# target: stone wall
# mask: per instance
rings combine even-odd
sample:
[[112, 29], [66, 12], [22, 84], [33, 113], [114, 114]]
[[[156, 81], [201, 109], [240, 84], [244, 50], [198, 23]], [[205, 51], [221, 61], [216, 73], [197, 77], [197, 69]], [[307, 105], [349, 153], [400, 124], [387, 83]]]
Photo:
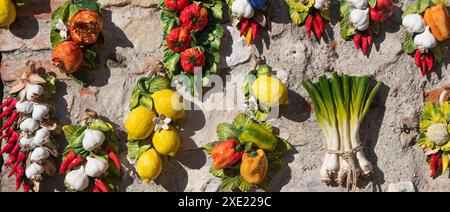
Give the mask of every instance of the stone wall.
[[[226, 75], [244, 75], [253, 65], [250, 59], [252, 54], [261, 55], [274, 68], [288, 73], [287, 82], [290, 104], [281, 108], [281, 116], [272, 122], [282, 137], [287, 139], [296, 149], [286, 156], [282, 172], [276, 176], [270, 188], [271, 191], [343, 191], [340, 187], [328, 187], [320, 182], [319, 170], [324, 152], [324, 137], [307, 102], [307, 93], [299, 84], [299, 80], [317, 77], [333, 69], [339, 72], [354, 75], [370, 74], [384, 83], [361, 129], [366, 145], [364, 150], [375, 166], [373, 180], [361, 186], [361, 191], [386, 191], [389, 184], [401, 181], [412, 181], [417, 191], [450, 191], [448, 175], [432, 180], [428, 177], [429, 171], [424, 157], [416, 145], [404, 147], [401, 138], [401, 121], [403, 117], [409, 117], [423, 108], [424, 92], [450, 84], [450, 72], [448, 55], [438, 70], [427, 77], [421, 77], [411, 57], [403, 53], [401, 43], [405, 31], [400, 27], [402, 10], [412, 1], [395, 0], [396, 9], [393, 17], [388, 22], [382, 34], [374, 39], [374, 43], [367, 58], [354, 48], [353, 42], [346, 42], [339, 35], [338, 6], [335, 0], [332, 6], [333, 21], [326, 25], [326, 38], [319, 42], [306, 36], [305, 28], [294, 26], [290, 21], [287, 6], [282, 0], [274, 0], [271, 10], [271, 22], [266, 33], [251, 47], [244, 47], [242, 39], [238, 37], [238, 32], [230, 23], [229, 18], [225, 18], [223, 24], [226, 28], [222, 46], [222, 61], [219, 73], [224, 79]], [[204, 102], [194, 101], [202, 110], [189, 111], [187, 118], [182, 125], [182, 148], [176, 159], [171, 161], [155, 183], [145, 184], [137, 178], [134, 168], [126, 159], [126, 149], [123, 123], [128, 111], [131, 90], [139, 76], [135, 72], [143, 68], [146, 62], [154, 58], [162, 58], [162, 32], [159, 21], [160, 12], [155, 5], [156, 0], [98, 0], [103, 9], [105, 44], [102, 48], [102, 62], [106, 65], [93, 73], [93, 85], [89, 88], [97, 94], [80, 96], [80, 87], [58, 72], [51, 64], [51, 47], [49, 39], [51, 11], [63, 4], [64, 0], [29, 0], [26, 7], [18, 10], [18, 18], [9, 31], [0, 30], [0, 50], [3, 55], [1, 70], [2, 79], [8, 81], [20, 74], [15, 72], [27, 60], [38, 60], [47, 71], [54, 71], [62, 81], [57, 83], [58, 92], [55, 100], [58, 107], [58, 116], [61, 124], [75, 123], [87, 107], [94, 109], [115, 124], [117, 136], [122, 143], [123, 151], [121, 156], [126, 172], [120, 186], [122, 191], [219, 191], [220, 181], [208, 173], [211, 161], [199, 147], [215, 139], [215, 127], [218, 123], [232, 120], [238, 111], [215, 111], [204, 108], [221, 107], [220, 94], [205, 97]], [[52, 177], [45, 180], [42, 186], [43, 191], [64, 191], [63, 177]], [[1, 177], [1, 191], [13, 191], [13, 178]], [[241, 85], [231, 82], [226, 84], [229, 89]], [[62, 149], [66, 143], [62, 137], [58, 139]]]

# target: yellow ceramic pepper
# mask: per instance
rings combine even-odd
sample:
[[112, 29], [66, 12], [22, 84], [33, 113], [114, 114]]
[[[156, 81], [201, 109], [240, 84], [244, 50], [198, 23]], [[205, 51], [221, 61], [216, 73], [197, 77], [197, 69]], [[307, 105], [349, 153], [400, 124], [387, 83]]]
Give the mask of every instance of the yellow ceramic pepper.
[[249, 153], [251, 154], [246, 153], [243, 155], [242, 160], [240, 167], [240, 173], [243, 179], [249, 183], [256, 184], [261, 183], [264, 179], [267, 173], [268, 169], [268, 161], [265, 155], [264, 150], [260, 149], [259, 149], [255, 152]]

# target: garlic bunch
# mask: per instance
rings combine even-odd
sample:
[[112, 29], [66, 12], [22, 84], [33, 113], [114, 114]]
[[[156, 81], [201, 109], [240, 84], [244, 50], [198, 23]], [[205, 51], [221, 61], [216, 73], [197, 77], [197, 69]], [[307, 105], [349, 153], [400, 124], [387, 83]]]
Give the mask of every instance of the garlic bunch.
[[105, 139], [105, 135], [101, 132], [102, 131], [90, 129], [86, 129], [84, 132], [84, 137], [82, 141], [82, 145], [84, 149], [88, 151], [92, 151], [96, 149], [102, 145]]
[[430, 31], [429, 27], [427, 25], [424, 32], [415, 36], [414, 41], [415, 45], [420, 49], [429, 49], [433, 48], [437, 45], [437, 41], [433, 34]]
[[105, 159], [101, 158], [86, 157], [87, 161], [85, 169], [85, 172], [88, 176], [93, 177], [99, 177], [107, 171], [109, 167], [108, 163]]
[[353, 9], [350, 14], [350, 21], [357, 30], [362, 31], [366, 30], [369, 26], [369, 9], [367, 8], [363, 10], [359, 9]]
[[46, 149], [41, 147], [36, 147], [31, 154], [30, 158], [32, 162], [34, 162], [40, 164], [46, 159], [50, 156], [50, 152]]
[[65, 178], [65, 182], [69, 185], [70, 188], [75, 190], [77, 191], [81, 191], [87, 188], [89, 184], [89, 180], [87, 174], [86, 176], [84, 166], [81, 166], [79, 169], [70, 171], [66, 176]]
[[25, 173], [26, 177], [29, 179], [35, 180], [33, 179], [38, 178], [40, 177], [40, 176], [44, 171], [44, 167], [36, 163], [31, 163], [29, 167], [26, 168]]
[[233, 15], [238, 16], [236, 17], [244, 18], [248, 19], [253, 17], [255, 13], [255, 11], [253, 7], [251, 5], [249, 1], [250, 0], [235, 0], [232, 4], [231, 10], [232, 10]]
[[42, 86], [38, 85], [36, 85], [28, 84], [26, 89], [26, 96], [27, 100], [32, 101], [36, 100], [36, 98], [37, 98], [44, 93], [44, 90]]
[[424, 21], [421, 15], [417, 14], [410, 14], [403, 17], [402, 24], [409, 32], [414, 33], [420, 33], [424, 31], [426, 26]]
[[33, 139], [33, 144], [37, 146], [41, 146], [45, 141], [45, 140], [49, 138], [50, 134], [50, 131], [46, 128], [45, 127], [36, 131], [35, 135]]
[[21, 101], [17, 102], [15, 106], [17, 111], [21, 113], [28, 114], [32, 113], [33, 109], [33, 104], [28, 101], [19, 102]]
[[329, 0], [315, 0], [314, 3], [314, 8], [319, 9], [317, 10], [322, 10], [323, 8], [327, 8], [330, 2]]
[[32, 132], [36, 131], [39, 127], [39, 125], [35, 120], [31, 118], [28, 118], [21, 122], [19, 126], [20, 130], [24, 131], [25, 132]]
[[46, 116], [49, 112], [49, 108], [45, 105], [39, 104], [35, 104], [33, 107], [32, 118], [35, 120], [39, 121]]
[[347, 0], [348, 3], [354, 8], [362, 10], [367, 8], [368, 4], [368, 0]]

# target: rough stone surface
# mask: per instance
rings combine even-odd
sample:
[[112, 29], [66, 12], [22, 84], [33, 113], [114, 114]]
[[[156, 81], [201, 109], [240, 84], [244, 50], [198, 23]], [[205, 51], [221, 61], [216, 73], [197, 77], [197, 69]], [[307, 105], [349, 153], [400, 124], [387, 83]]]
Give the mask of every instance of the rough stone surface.
[[[406, 4], [400, 1], [392, 18], [381, 35], [376, 38], [367, 58], [354, 49], [353, 42], [344, 41], [339, 35], [338, 10], [336, 1], [332, 6], [332, 16], [334, 20], [325, 27], [325, 39], [319, 42], [306, 36], [305, 28], [295, 26], [290, 22], [287, 7], [283, 0], [274, 2], [267, 33], [262, 33], [254, 46], [244, 48], [236, 30], [227, 20], [223, 23], [227, 28], [222, 46], [222, 59], [220, 76], [224, 79], [228, 76], [244, 76], [253, 65], [250, 59], [251, 54], [262, 56], [274, 69], [287, 72], [290, 104], [280, 108], [281, 116], [271, 122], [278, 130], [281, 136], [288, 139], [295, 149], [285, 156], [282, 171], [276, 175], [270, 188], [271, 191], [345, 191], [340, 187], [328, 187], [320, 181], [319, 170], [324, 152], [324, 137], [309, 106], [306, 91], [298, 84], [301, 79], [315, 78], [333, 69], [339, 72], [354, 75], [372, 74], [377, 80], [383, 81], [383, 85], [361, 129], [361, 136], [365, 143], [364, 150], [374, 166], [373, 180], [361, 186], [357, 191], [387, 191], [390, 184], [405, 181], [411, 181], [417, 191], [450, 191], [448, 175], [432, 180], [428, 177], [429, 171], [424, 155], [418, 150], [417, 144], [405, 147], [401, 137], [401, 121], [403, 117], [411, 117], [422, 108], [426, 92], [448, 85], [450, 80], [449, 58], [447, 54], [438, 71], [422, 78], [411, 57], [402, 52], [401, 41], [406, 32], [399, 27], [401, 14]], [[166, 169], [154, 183], [144, 184], [136, 175], [135, 167], [126, 160], [125, 134], [123, 125], [132, 88], [140, 75], [133, 74], [142, 68], [144, 62], [153, 57], [162, 59], [161, 41], [162, 37], [159, 21], [160, 12], [154, 5], [156, 1], [130, 0], [99, 0], [103, 7], [102, 13], [105, 21], [104, 33], [106, 42], [102, 49], [101, 59], [106, 65], [92, 73], [94, 81], [90, 88], [97, 93], [96, 98], [92, 96], [80, 97], [80, 86], [69, 80], [57, 82], [58, 93], [55, 99], [59, 121], [63, 125], [79, 122], [83, 110], [88, 107], [98, 111], [102, 116], [113, 122], [123, 151], [121, 157], [125, 173], [120, 185], [121, 191], [219, 191], [220, 181], [208, 173], [211, 160], [200, 147], [216, 138], [215, 127], [218, 123], [231, 121], [239, 110], [222, 110], [227, 103], [221, 92], [213, 92], [203, 97], [203, 101], [195, 100], [191, 103], [199, 109], [188, 112], [187, 118], [181, 126], [182, 148], [176, 158], [170, 161]], [[20, 65], [21, 61], [32, 60], [42, 61], [46, 68], [52, 70], [49, 36], [51, 11], [63, 4], [63, 0], [30, 0], [27, 7], [19, 10], [19, 18], [10, 31], [0, 30], [0, 50], [3, 56], [1, 69], [3, 79], [7, 80]], [[55, 176], [44, 181], [41, 188], [45, 191], [64, 191], [63, 176]], [[14, 191], [14, 179], [5, 177], [2, 171], [0, 191]], [[242, 84], [229, 79], [225, 82], [227, 95]], [[61, 149], [67, 144], [61, 136], [58, 140]]]
[[413, 183], [409, 181], [405, 181], [407, 182], [403, 182], [393, 183], [389, 184], [388, 191], [389, 192], [413, 192], [415, 191]]

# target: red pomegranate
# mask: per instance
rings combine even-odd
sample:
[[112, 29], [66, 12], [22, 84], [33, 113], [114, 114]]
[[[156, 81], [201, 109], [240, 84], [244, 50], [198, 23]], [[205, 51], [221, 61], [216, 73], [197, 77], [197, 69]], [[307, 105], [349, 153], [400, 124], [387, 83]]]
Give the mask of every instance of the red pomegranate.
[[70, 24], [70, 35], [73, 41], [78, 44], [83, 45], [88, 45], [96, 42], [103, 27], [103, 24], [101, 16], [98, 13], [91, 10], [81, 10], [71, 19]]
[[60, 68], [63, 72], [68, 73], [72, 73], [78, 71], [82, 64], [83, 63], [84, 55], [82, 50], [75, 42], [71, 41], [64, 41], [57, 46], [53, 49], [52, 58], [53, 63], [55, 66]]

